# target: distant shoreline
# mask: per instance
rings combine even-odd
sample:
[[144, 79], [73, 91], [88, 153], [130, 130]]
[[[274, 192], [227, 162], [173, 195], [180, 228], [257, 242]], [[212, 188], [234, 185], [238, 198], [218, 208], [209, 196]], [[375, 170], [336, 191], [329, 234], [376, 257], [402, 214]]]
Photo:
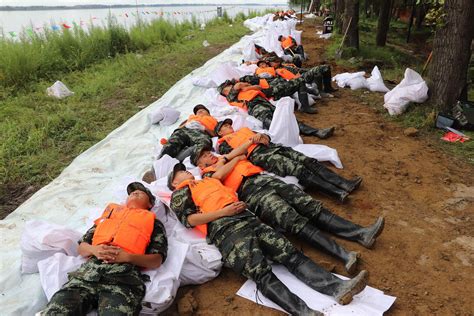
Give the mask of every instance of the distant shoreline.
[[201, 6], [205, 6], [214, 7], [221, 6], [225, 7], [242, 5], [249, 6], [264, 6], [268, 7], [277, 6], [288, 5], [288, 3], [267, 4], [251, 3], [225, 4], [199, 4], [193, 3], [195, 4], [142, 4], [137, 6], [135, 5], [105, 5], [101, 4], [95, 5], [86, 5], [64, 6], [0, 6], [0, 11], [29, 11], [52, 10], [66, 10], [89, 9], [104, 9], [123, 8], [127, 8], [160, 7], [178, 7]]

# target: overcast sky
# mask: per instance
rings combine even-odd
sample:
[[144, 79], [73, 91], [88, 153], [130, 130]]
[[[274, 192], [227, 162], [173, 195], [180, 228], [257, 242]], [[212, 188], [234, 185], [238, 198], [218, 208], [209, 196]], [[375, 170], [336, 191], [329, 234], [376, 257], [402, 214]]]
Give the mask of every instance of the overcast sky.
[[[57, 5], [75, 5], [98, 4], [106, 4], [110, 5], [123, 4], [135, 4], [135, 0], [61, 0], [0, 0], [0, 6], [21, 6], [44, 5], [54, 6]], [[241, 3], [239, 4], [248, 3], [271, 4], [283, 4], [287, 2], [284, 0], [138, 0], [138, 4], [191, 4], [195, 3], [212, 4], [220, 4], [224, 3], [226, 4]]]

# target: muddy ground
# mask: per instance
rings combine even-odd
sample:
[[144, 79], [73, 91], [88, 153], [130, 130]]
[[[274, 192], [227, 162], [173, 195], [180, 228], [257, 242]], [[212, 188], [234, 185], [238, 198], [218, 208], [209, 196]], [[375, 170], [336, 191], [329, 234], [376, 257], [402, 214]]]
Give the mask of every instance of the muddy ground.
[[[368, 250], [355, 243], [339, 240], [348, 249], [360, 251], [362, 258], [359, 268], [370, 272], [369, 284], [398, 299], [386, 315], [474, 315], [474, 166], [449, 156], [438, 149], [436, 144], [438, 140], [429, 135], [405, 136], [403, 127], [388, 121], [375, 109], [367, 106], [366, 95], [345, 89], [336, 92], [336, 98], [324, 100], [319, 106], [319, 115], [298, 114], [299, 119], [316, 126], [338, 126], [335, 135], [326, 141], [307, 136], [304, 142], [323, 144], [337, 148], [345, 169], [339, 172], [346, 176], [361, 175], [365, 179], [360, 189], [352, 195], [349, 203], [340, 205], [318, 194], [313, 194], [336, 213], [363, 225], [371, 224], [380, 214], [386, 217], [385, 229], [373, 250]], [[211, 282], [198, 286], [188, 286], [180, 289], [175, 303], [164, 315], [173, 315], [191, 313], [198, 315], [281, 315], [278, 311], [263, 307], [234, 295], [246, 279], [224, 268], [221, 275]], [[321, 64], [326, 42], [317, 37], [313, 24], [304, 25], [303, 42], [310, 59], [305, 65], [312, 66]], [[335, 264], [335, 272], [345, 274], [341, 263], [313, 249], [308, 245], [292, 239], [305, 253], [317, 262], [328, 266]], [[333, 69], [333, 74], [347, 71], [329, 61]], [[380, 94], [374, 98], [382, 107], [384, 95]]]

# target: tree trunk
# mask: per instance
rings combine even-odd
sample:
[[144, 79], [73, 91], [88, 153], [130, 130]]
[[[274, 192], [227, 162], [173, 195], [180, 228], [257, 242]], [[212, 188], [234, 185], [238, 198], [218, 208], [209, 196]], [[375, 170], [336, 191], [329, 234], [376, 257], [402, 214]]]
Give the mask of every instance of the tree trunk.
[[345, 6], [344, 23], [343, 27], [345, 31], [348, 26], [350, 21], [350, 24], [345, 41], [345, 47], [353, 47], [359, 50], [359, 31], [358, 27], [359, 17], [359, 0], [345, 0]]
[[410, 18], [407, 35], [406, 42], [409, 43], [411, 32], [411, 31], [413, 24], [414, 18], [416, 11], [416, 0], [413, 0], [412, 10], [411, 13]]
[[309, 10], [308, 8], [309, 13], [313, 13], [317, 11], [319, 11], [320, 6], [320, 2], [322, 1], [318, 0], [312, 0], [310, 3]]
[[364, 6], [365, 16], [366, 18], [370, 18], [369, 3], [370, 0], [365, 0], [364, 2]]
[[416, 29], [419, 30], [422, 28], [422, 24], [424, 20], [426, 13], [426, 8], [424, 4], [422, 3], [420, 3], [417, 8], [416, 19]]
[[385, 46], [387, 37], [388, 29], [389, 31], [390, 18], [391, 0], [384, 0], [386, 1], [382, 1], [382, 2], [378, 18], [377, 32], [376, 37], [376, 45], [379, 46]]
[[433, 48], [432, 63], [430, 68], [428, 81], [430, 88], [431, 99], [434, 105], [439, 109], [446, 112], [450, 111], [455, 102], [460, 96], [467, 84], [467, 75], [468, 67], [471, 56], [471, 47], [474, 31], [474, 1], [470, 0], [446, 0], [443, 10], [446, 13], [444, 25], [440, 25], [436, 31], [433, 43]]
[[345, 0], [337, 0], [336, 2], [336, 6], [335, 25], [336, 29], [339, 34], [343, 34], [344, 14], [345, 4]]

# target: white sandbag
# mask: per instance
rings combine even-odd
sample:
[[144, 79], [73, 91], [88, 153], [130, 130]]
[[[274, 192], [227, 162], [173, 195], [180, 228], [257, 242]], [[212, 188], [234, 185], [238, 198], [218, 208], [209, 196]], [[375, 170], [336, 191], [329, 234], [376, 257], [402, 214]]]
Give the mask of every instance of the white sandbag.
[[214, 88], [218, 86], [212, 79], [213, 78], [205, 77], [194, 77], [192, 81], [195, 86], [207, 88]]
[[361, 71], [363, 72], [349, 73], [345, 72], [347, 73], [338, 74], [331, 79], [336, 82], [339, 87], [343, 88], [347, 86], [351, 87], [352, 91], [361, 88], [368, 88], [365, 77], [365, 72]]
[[317, 159], [319, 161], [327, 161], [333, 164], [337, 168], [342, 169], [343, 167], [342, 163], [339, 157], [336, 149], [330, 147], [325, 145], [311, 144], [300, 144], [293, 147], [293, 149], [302, 153], [309, 157]]
[[70, 91], [65, 84], [60, 81], [56, 81], [54, 84], [46, 89], [47, 95], [50, 96], [60, 99], [70, 96], [74, 94], [74, 92]]
[[21, 241], [20, 245], [22, 253], [21, 265], [22, 269], [22, 273], [34, 273], [38, 272], [37, 264], [38, 262], [59, 252], [75, 256], [77, 255], [77, 242], [82, 236], [82, 234], [62, 226], [38, 220], [33, 220], [26, 223], [25, 228], [21, 237]]
[[428, 98], [428, 87], [426, 83], [418, 73], [408, 67], [405, 72], [404, 79], [393, 89], [384, 95], [384, 106], [388, 111], [390, 115], [398, 115], [404, 112], [410, 102], [421, 103], [425, 102]]
[[295, 40], [297, 44], [297, 45], [301, 45], [301, 39], [302, 33], [303, 31], [292, 29], [290, 35], [291, 33], [291, 35]]
[[376, 66], [375, 65], [371, 73], [371, 77], [366, 79], [368, 85], [368, 89], [373, 92], [388, 92], [389, 90], [385, 85], [380, 71], [378, 67]]
[[169, 126], [173, 124], [178, 120], [180, 116], [180, 112], [177, 110], [173, 108], [169, 107], [161, 107], [148, 114], [152, 124], [158, 124], [158, 123], [162, 126]]
[[244, 61], [257, 61], [258, 59], [257, 54], [255, 50], [255, 42], [253, 41], [249, 41], [248, 43], [242, 51]]
[[271, 137], [273, 143], [277, 143], [284, 144], [291, 147], [302, 143], [302, 142], [299, 136], [299, 129], [294, 112], [294, 100], [289, 97], [284, 97], [277, 101], [276, 107], [269, 130], [269, 134]]

